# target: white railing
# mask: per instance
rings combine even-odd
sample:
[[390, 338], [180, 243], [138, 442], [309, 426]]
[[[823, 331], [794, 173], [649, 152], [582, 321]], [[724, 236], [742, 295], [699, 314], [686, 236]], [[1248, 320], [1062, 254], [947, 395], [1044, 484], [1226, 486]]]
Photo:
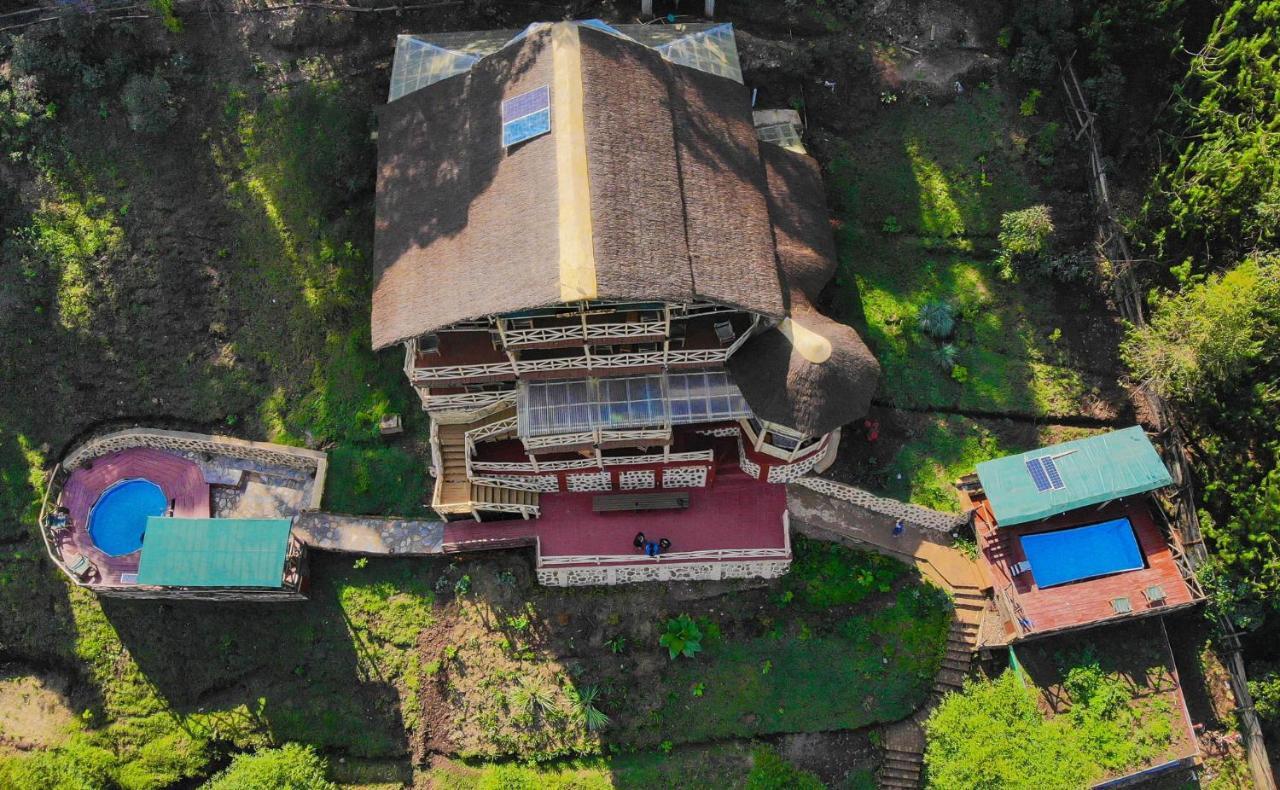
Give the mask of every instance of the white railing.
[[591, 324], [586, 325], [586, 338], [594, 340], [601, 339], [628, 338], [666, 335], [666, 327], [663, 321], [644, 321], [646, 322]]
[[558, 479], [553, 475], [539, 476], [470, 477], [470, 483], [477, 485], [485, 485], [527, 491], [551, 493], [559, 491]]
[[593, 431], [537, 437], [531, 437], [523, 439], [524, 446], [529, 450], [551, 447], [572, 446], [595, 443], [597, 435]]
[[521, 515], [523, 518], [528, 519], [532, 517], [537, 518], [540, 514], [540, 507], [535, 505], [506, 504], [479, 502], [472, 502], [472, 511], [481, 510], [495, 512], [513, 513]]
[[666, 336], [666, 325], [660, 321], [646, 321], [648, 322], [588, 324], [584, 327], [581, 323], [570, 326], [522, 328], [518, 329], [505, 328], [502, 334], [505, 345], [510, 348], [514, 348], [548, 342], [622, 339], [659, 336]]
[[468, 443], [472, 447], [477, 443], [515, 431], [517, 427], [518, 420], [515, 416], [489, 423], [465, 432], [464, 437]]
[[478, 392], [461, 393], [444, 395], [423, 395], [424, 409], [429, 410], [474, 409], [493, 405], [504, 402], [515, 403], [516, 393], [512, 391]]
[[664, 441], [668, 440], [671, 435], [670, 429], [661, 429], [637, 430], [621, 430], [599, 429], [598, 442], [631, 441], [647, 441], [651, 440]]
[[728, 349], [687, 349], [683, 350], [671, 350], [667, 352], [666, 363], [671, 364], [708, 363], [725, 362], [729, 355]]
[[785, 548], [760, 549], [725, 549], [684, 552], [669, 552], [656, 557], [649, 557], [643, 554], [605, 555], [569, 555], [549, 557], [539, 557], [539, 567], [576, 564], [619, 564], [679, 562], [703, 560], [760, 559], [789, 559], [791, 555], [790, 550]]
[[665, 351], [620, 353], [592, 356], [572, 356], [549, 359], [521, 360], [511, 362], [425, 367], [413, 367], [409, 377], [415, 384], [479, 377], [518, 375], [534, 372], [554, 372], [572, 370], [599, 370], [638, 367], [659, 367], [671, 364], [710, 364], [726, 362], [731, 349], [715, 349], [676, 349]]
[[603, 457], [600, 464], [592, 458], [539, 462], [535, 465], [527, 462], [472, 462], [469, 468], [475, 471], [500, 472], [550, 472], [618, 466], [697, 462], [711, 463], [714, 459], [714, 450], [704, 450], [660, 455], [655, 453], [646, 455]]
[[427, 382], [501, 375], [513, 375], [516, 371], [510, 362], [481, 364], [426, 367], [415, 367], [411, 375], [411, 381], [416, 382]]

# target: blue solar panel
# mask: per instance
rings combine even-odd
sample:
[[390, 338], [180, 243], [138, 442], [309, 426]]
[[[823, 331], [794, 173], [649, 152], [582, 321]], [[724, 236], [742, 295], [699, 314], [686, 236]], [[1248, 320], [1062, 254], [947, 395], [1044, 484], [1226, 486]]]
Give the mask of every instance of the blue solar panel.
[[1056, 490], [1065, 487], [1054, 458], [1049, 456], [1044, 456], [1041, 460], [1045, 473], [1052, 488]]
[[1025, 462], [1028, 471], [1038, 491], [1043, 492], [1051, 489], [1052, 487], [1041, 458], [1032, 458]]
[[503, 125], [503, 145], [508, 147], [547, 133], [551, 130], [550, 109], [545, 109], [504, 124]]
[[549, 107], [549, 90], [547, 86], [542, 86], [502, 102], [502, 121], [507, 123]]

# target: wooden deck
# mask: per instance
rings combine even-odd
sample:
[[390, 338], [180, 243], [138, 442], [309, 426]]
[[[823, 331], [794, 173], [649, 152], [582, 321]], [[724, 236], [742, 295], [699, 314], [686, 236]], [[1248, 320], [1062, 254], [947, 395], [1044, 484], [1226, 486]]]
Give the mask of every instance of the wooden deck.
[[[1099, 508], [1087, 508], [1040, 522], [1009, 527], [990, 527], [991, 516], [984, 500], [979, 502], [979, 515], [976, 523], [980, 563], [986, 567], [996, 591], [1004, 591], [1022, 608], [1022, 615], [1029, 624], [1023, 636], [1031, 636], [1083, 626], [1107, 620], [1126, 619], [1192, 603], [1194, 598], [1183, 580], [1164, 535], [1153, 519], [1145, 497], [1115, 503]], [[1033, 570], [1014, 577], [1010, 567], [1027, 559], [1019, 539], [1023, 535], [1051, 531], [1097, 523], [1118, 518], [1128, 518], [1133, 527], [1145, 564], [1145, 568], [1041, 589], [1036, 583]], [[1163, 605], [1148, 604], [1143, 591], [1157, 585], [1163, 588], [1167, 598]], [[1117, 615], [1111, 602], [1118, 597], [1128, 597], [1133, 614]]]
[[70, 511], [71, 533], [58, 548], [65, 554], [82, 554], [97, 566], [99, 575], [90, 579], [91, 584], [114, 585], [121, 583], [121, 574], [136, 574], [140, 552], [118, 557], [108, 556], [96, 548], [87, 530], [89, 512], [103, 491], [119, 480], [134, 478], [144, 478], [160, 486], [167, 498], [174, 503], [173, 515], [178, 517], [209, 518], [211, 514], [210, 490], [198, 465], [192, 461], [163, 451], [144, 448], [133, 448], [93, 460], [92, 467], [77, 469], [71, 473], [61, 493], [59, 504]]

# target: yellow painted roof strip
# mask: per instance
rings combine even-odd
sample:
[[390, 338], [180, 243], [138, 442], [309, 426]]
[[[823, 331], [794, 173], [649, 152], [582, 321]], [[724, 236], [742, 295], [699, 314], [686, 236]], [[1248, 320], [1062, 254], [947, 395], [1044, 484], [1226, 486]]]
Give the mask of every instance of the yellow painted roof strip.
[[794, 349], [807, 361], [816, 364], [825, 363], [832, 355], [832, 345], [828, 339], [796, 322], [788, 317], [779, 324], [778, 329], [791, 343]]
[[562, 22], [554, 25], [552, 31], [552, 51], [554, 72], [552, 94], [553, 135], [555, 139], [556, 151], [559, 215], [559, 268], [561, 300], [567, 302], [597, 298], [597, 289], [590, 201], [590, 188], [586, 150], [581, 58], [579, 34], [577, 25]]

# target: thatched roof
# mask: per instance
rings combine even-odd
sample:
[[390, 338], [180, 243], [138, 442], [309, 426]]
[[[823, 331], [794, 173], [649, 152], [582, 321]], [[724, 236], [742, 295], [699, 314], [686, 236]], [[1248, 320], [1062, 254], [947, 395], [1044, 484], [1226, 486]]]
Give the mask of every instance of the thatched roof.
[[[752, 123], [749, 90], [736, 82], [671, 63], [646, 46], [587, 28], [563, 24], [540, 28], [477, 62], [470, 70], [407, 94], [381, 109], [372, 332], [375, 349], [463, 320], [581, 299], [708, 300], [780, 318], [784, 311], [766, 193], [766, 179]], [[500, 143], [500, 102], [544, 84], [552, 87], [552, 132], [505, 150]]]
[[727, 364], [755, 416], [817, 437], [867, 414], [881, 371], [873, 354], [853, 328], [824, 316], [812, 305], [836, 268], [836, 255], [818, 166], [810, 157], [767, 144], [760, 146], [768, 169], [768, 201], [788, 303], [788, 318], [777, 327], [750, 339]]

